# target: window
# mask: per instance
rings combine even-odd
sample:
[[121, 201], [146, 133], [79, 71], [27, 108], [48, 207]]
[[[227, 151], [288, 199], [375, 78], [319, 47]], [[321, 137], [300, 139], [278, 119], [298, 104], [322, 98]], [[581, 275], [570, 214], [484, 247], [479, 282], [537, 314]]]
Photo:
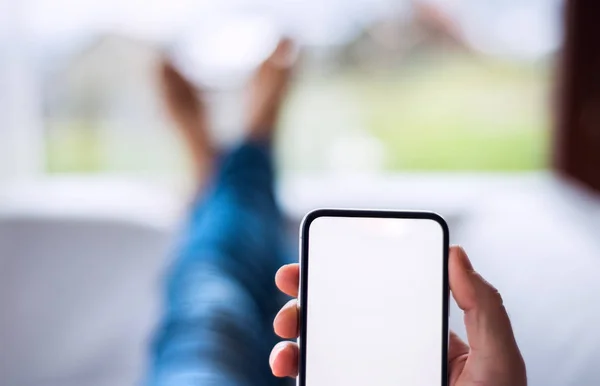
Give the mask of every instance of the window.
[[[185, 167], [185, 154], [163, 110], [156, 80], [156, 65], [165, 52], [176, 58], [210, 59], [203, 64], [186, 68], [195, 79], [212, 80], [210, 98], [218, 135], [226, 140], [240, 134], [240, 99], [243, 78], [273, 41], [272, 31], [284, 31], [296, 39], [303, 50], [295, 84], [282, 118], [279, 140], [279, 155], [284, 173], [357, 171], [369, 173], [408, 171], [514, 171], [543, 169], [549, 165], [550, 131], [549, 105], [555, 57], [560, 41], [560, 0], [531, 0], [492, 2], [469, 0], [373, 0], [282, 1], [250, 0], [169, 2], [165, 0], [119, 2], [88, 0], [80, 2], [36, 0], [24, 5], [11, 5], [15, 17], [4, 30], [1, 48], [14, 63], [26, 60], [28, 73], [21, 73], [20, 85], [8, 89], [0, 102], [6, 107], [23, 84], [32, 92], [19, 103], [20, 115], [40, 140], [34, 151], [46, 172], [123, 172], [153, 175], [181, 174]], [[3, 79], [13, 78], [6, 65], [2, 70]], [[14, 120], [5, 126], [16, 133]]]

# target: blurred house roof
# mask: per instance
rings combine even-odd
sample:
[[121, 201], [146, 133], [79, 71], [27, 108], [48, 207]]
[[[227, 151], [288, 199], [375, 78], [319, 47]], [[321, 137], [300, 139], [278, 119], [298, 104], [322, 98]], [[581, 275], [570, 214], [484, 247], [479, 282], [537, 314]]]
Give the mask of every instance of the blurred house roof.
[[109, 34], [97, 37], [79, 50], [63, 58], [59, 67], [53, 72], [49, 72], [44, 79], [45, 107], [49, 115], [66, 114], [93, 119], [100, 115], [106, 118], [117, 115], [123, 117], [135, 117], [139, 121], [155, 120], [154, 112], [157, 96], [157, 90], [155, 78], [156, 68], [162, 52], [154, 43], [131, 37], [115, 34]]

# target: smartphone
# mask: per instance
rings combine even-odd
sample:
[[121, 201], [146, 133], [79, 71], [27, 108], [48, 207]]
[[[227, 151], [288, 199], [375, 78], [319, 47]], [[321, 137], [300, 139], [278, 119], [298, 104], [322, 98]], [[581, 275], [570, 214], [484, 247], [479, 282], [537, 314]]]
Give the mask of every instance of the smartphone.
[[449, 233], [447, 223], [438, 214], [422, 212], [342, 210], [324, 209], [310, 212], [303, 221], [301, 228], [300, 290], [299, 386], [403, 386], [447, 386], [448, 307], [449, 293], [447, 267], [449, 244]]

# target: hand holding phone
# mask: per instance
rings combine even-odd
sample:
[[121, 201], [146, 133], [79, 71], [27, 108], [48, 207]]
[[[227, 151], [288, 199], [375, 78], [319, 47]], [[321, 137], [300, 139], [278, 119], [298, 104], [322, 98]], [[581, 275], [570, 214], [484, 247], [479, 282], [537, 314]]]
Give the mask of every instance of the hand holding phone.
[[[414, 357], [406, 357], [405, 347], [397, 347], [390, 351], [387, 342], [373, 342], [370, 352], [358, 352], [364, 345], [368, 337], [358, 337], [355, 349], [348, 352], [348, 346], [343, 354], [328, 349], [326, 339], [318, 332], [308, 339], [308, 345], [304, 346], [300, 339], [301, 350], [297, 343], [283, 342], [275, 346], [270, 360], [273, 373], [277, 376], [296, 376], [300, 372], [300, 385], [319, 386], [329, 378], [344, 379], [346, 373], [357, 374], [369, 370], [373, 381], [368, 383], [380, 385], [395, 384], [399, 386], [397, 374], [386, 373], [386, 369], [395, 368], [397, 372], [404, 372], [404, 376], [420, 377], [413, 372], [415, 365], [422, 372], [430, 372], [420, 378], [421, 384], [463, 386], [483, 384], [495, 386], [526, 386], [525, 366], [515, 340], [510, 323], [498, 292], [474, 271], [463, 249], [452, 247], [450, 251], [448, 262], [449, 286], [456, 301], [465, 314], [465, 322], [471, 348], [450, 332], [447, 355], [443, 355], [447, 368], [433, 361], [422, 363], [425, 354], [434, 358], [438, 344], [427, 336], [419, 341], [409, 341], [408, 345], [425, 345], [418, 363]], [[274, 324], [276, 333], [283, 338], [290, 339], [298, 336], [299, 328], [306, 328], [310, 325], [307, 321], [313, 316], [323, 324], [323, 310], [316, 309], [321, 315], [310, 315], [311, 306], [306, 309], [308, 315], [302, 316], [296, 300], [292, 300], [278, 313]], [[296, 264], [283, 267], [279, 272], [276, 279], [278, 287], [287, 294], [294, 297], [299, 296], [300, 267]], [[325, 323], [325, 330], [333, 328], [348, 332], [348, 325], [353, 326], [353, 313], [338, 310], [335, 315], [327, 314], [327, 318], [334, 320]], [[350, 273], [344, 261], [339, 261], [332, 265], [333, 271], [329, 272], [329, 284], [334, 287], [339, 283], [349, 283], [335, 277]], [[390, 336], [394, 334], [402, 336], [408, 331], [398, 331], [406, 327], [401, 320], [396, 326], [390, 326], [374, 318]], [[358, 373], [351, 368], [343, 374], [330, 374], [344, 369], [347, 362], [353, 358], [350, 354], [356, 354], [361, 360], [351, 365], [364, 367]], [[383, 232], [399, 241], [403, 238], [397, 233], [402, 227], [396, 225]], [[319, 363], [306, 366], [311, 357], [302, 360], [302, 355], [319, 356]], [[328, 297], [330, 291], [321, 289], [312, 295]], [[363, 384], [364, 380], [357, 382], [348, 377], [346, 385]], [[416, 259], [424, 256], [397, 256], [403, 259]], [[312, 345], [317, 346], [315, 350], [305, 350]], [[373, 364], [369, 362], [369, 358], [378, 358]], [[442, 370], [442, 380], [435, 380]], [[412, 315], [415, 319], [420, 319], [421, 315]], [[346, 338], [353, 343], [351, 334]], [[330, 370], [329, 374], [323, 374], [323, 370]], [[306, 291], [311, 294], [311, 284]], [[439, 347], [445, 346], [440, 339]], [[312, 382], [306, 382], [307, 378], [312, 378]], [[347, 229], [338, 225], [337, 229]], [[308, 271], [303, 271], [303, 275], [308, 275]], [[310, 277], [302, 280], [310, 282]], [[308, 327], [308, 337], [312, 330]], [[309, 255], [303, 253], [303, 259]], [[389, 304], [392, 308], [398, 304]], [[374, 352], [378, 349], [386, 352]], [[302, 327], [300, 321], [306, 323]], [[360, 329], [354, 332], [362, 333]]]

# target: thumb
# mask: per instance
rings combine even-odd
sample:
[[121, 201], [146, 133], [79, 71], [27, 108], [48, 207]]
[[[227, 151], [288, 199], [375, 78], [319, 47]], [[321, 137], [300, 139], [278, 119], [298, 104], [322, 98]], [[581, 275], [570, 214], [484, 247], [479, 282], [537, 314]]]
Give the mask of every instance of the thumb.
[[501, 297], [498, 291], [475, 271], [464, 250], [459, 247], [452, 247], [449, 256], [449, 277], [450, 287], [454, 298], [459, 307], [464, 311], [464, 317], [468, 341], [471, 348], [470, 356], [474, 362], [481, 360], [494, 362], [493, 367], [504, 367], [508, 366], [515, 371], [521, 367], [524, 373], [524, 364], [515, 339], [512, 327]]

